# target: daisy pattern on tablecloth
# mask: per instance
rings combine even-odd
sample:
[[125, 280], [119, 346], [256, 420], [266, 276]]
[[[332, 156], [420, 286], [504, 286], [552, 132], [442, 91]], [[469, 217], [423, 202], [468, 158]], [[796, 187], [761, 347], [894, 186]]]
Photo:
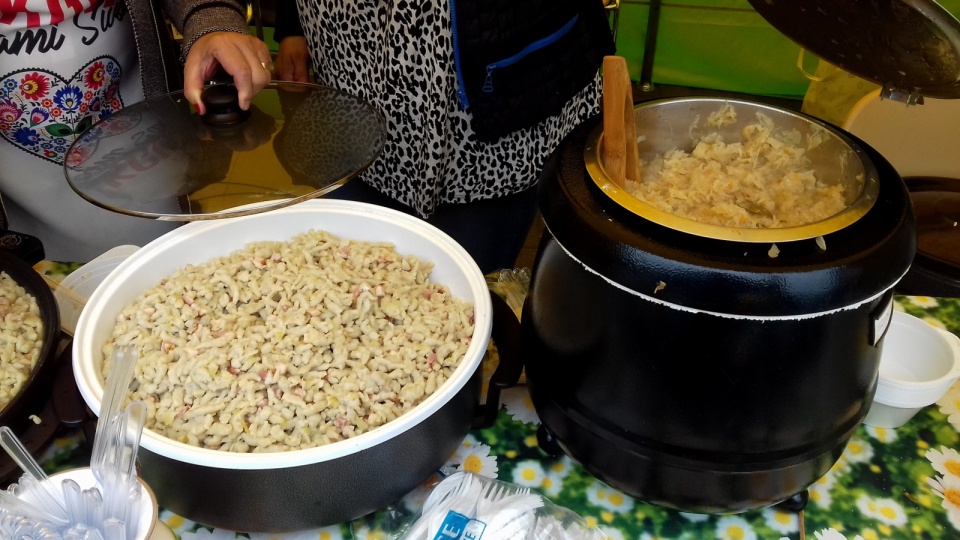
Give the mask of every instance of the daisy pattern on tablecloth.
[[343, 535], [338, 525], [296, 532], [279, 534], [275, 533], [248, 533], [250, 540], [343, 540]]
[[541, 463], [535, 460], [525, 460], [517, 463], [513, 471], [512, 478], [512, 482], [525, 487], [534, 488], [539, 488], [542, 484], [546, 474]]
[[873, 438], [880, 442], [887, 444], [894, 442], [897, 438], [896, 429], [880, 428], [864, 425], [865, 431]]
[[787, 534], [799, 531], [799, 517], [797, 513], [793, 512], [787, 512], [773, 508], [766, 508], [762, 510], [762, 515], [767, 526], [781, 534]]
[[922, 317], [921, 319], [928, 324], [932, 326], [941, 330], [947, 330], [946, 325], [941, 321], [932, 317]]
[[948, 519], [955, 529], [960, 530], [960, 453], [949, 447], [942, 446], [938, 449], [930, 449], [924, 455], [930, 462], [932, 466], [940, 475], [927, 479], [927, 483], [942, 500], [942, 508], [947, 511]]
[[604, 540], [625, 540], [625, 538], [622, 533], [622, 532], [617, 529], [611, 528], [607, 528], [597, 527], [603, 535]]
[[546, 475], [541, 486], [545, 494], [549, 497], [555, 496], [562, 491], [563, 483], [566, 478], [573, 469], [575, 464], [568, 456], [564, 455], [549, 465], [545, 470]]
[[362, 525], [353, 529], [353, 535], [356, 540], [387, 540], [390, 536], [388, 532], [378, 529], [380, 528], [373, 529], [366, 525]]
[[926, 309], [938, 307], [939, 304], [936, 298], [927, 296], [909, 296], [905, 298], [907, 298], [911, 303], [915, 305]]
[[856, 503], [857, 507], [864, 516], [875, 519], [885, 525], [895, 527], [901, 527], [907, 523], [907, 516], [902, 506], [894, 500], [889, 498], [873, 498], [863, 493], [858, 499]]
[[161, 510], [159, 514], [158, 519], [164, 523], [179, 537], [183, 532], [196, 527], [197, 524], [167, 510]]
[[850, 464], [869, 463], [874, 455], [874, 450], [869, 441], [854, 436], [848, 443], [841, 458]]
[[834, 464], [828, 472], [827, 475], [837, 477], [835, 478], [840, 478], [849, 473], [851, 468], [851, 463], [847, 460], [846, 454], [842, 454], [838, 460]]
[[677, 512], [680, 516], [689, 521], [695, 523], [700, 523], [708, 520], [709, 516], [705, 514], [701, 514], [685, 512]]
[[716, 527], [716, 535], [719, 540], [757, 540], [757, 535], [750, 524], [742, 517], [735, 515], [730, 516], [724, 516], [717, 520]]
[[180, 538], [182, 540], [236, 540], [236, 532], [220, 529], [214, 529], [210, 530], [202, 527], [194, 531], [181, 533]]
[[491, 450], [489, 446], [479, 442], [474, 436], [468, 435], [461, 444], [448, 461], [448, 466], [453, 467], [459, 471], [467, 471], [490, 478], [497, 478], [498, 472], [497, 457], [490, 454]]
[[591, 505], [596, 506], [608, 511], [618, 514], [625, 514], [631, 511], [635, 507], [635, 502], [633, 498], [603, 483], [598, 480], [594, 480], [592, 484], [586, 490], [587, 499]]
[[809, 499], [815, 503], [819, 508], [829, 508], [832, 501], [831, 490], [836, 483], [836, 477], [832, 474], [828, 473], [812, 484], [808, 489]]
[[526, 386], [518, 386], [504, 390], [501, 394], [501, 399], [509, 415], [514, 419], [522, 423], [539, 425], [540, 421], [527, 390]]
[[960, 530], [960, 477], [949, 475], [934, 477], [927, 480], [929, 486], [942, 500], [942, 507], [947, 513], [948, 520], [956, 530]]
[[928, 459], [935, 470], [942, 475], [948, 475], [960, 478], [960, 453], [951, 448], [942, 446], [938, 449], [930, 449], [924, 455]]
[[[819, 531], [814, 532], [814, 537], [818, 540], [847, 540], [846, 536], [841, 533], [835, 529], [830, 528]], [[863, 540], [862, 536], [856, 535], [853, 540]]]
[[951, 387], [941, 398], [936, 401], [940, 412], [948, 417], [948, 422], [955, 428], [960, 430], [960, 381]]

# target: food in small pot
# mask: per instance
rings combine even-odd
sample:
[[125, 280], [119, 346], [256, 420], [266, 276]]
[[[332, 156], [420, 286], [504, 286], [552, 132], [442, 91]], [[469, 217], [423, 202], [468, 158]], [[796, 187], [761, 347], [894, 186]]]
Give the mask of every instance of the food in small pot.
[[[829, 184], [818, 178], [806, 152], [823, 142], [822, 133], [813, 130], [805, 139], [797, 130], [780, 131], [768, 115], [756, 111], [756, 122], [746, 124], [740, 131], [740, 140], [728, 142], [718, 130], [708, 131], [695, 140], [692, 150], [673, 148], [643, 163], [640, 182], [628, 181], [626, 187], [629, 192], [644, 202], [669, 213], [708, 224], [740, 228], [778, 228], [798, 226], [818, 221], [834, 215], [846, 208], [845, 187], [839, 183]], [[706, 127], [718, 128], [736, 123], [737, 117], [735, 108], [727, 103], [706, 118]], [[691, 128], [691, 135], [696, 127], [696, 121]]]
[[354, 437], [397, 418], [424, 400], [445, 382], [466, 354], [474, 331], [473, 306], [454, 297], [446, 287], [428, 280], [433, 264], [397, 253], [391, 244], [345, 240], [323, 231], [309, 231], [286, 241], [258, 241], [230, 254], [195, 265], [186, 265], [124, 307], [103, 350], [108, 360], [114, 347], [134, 343], [140, 354], [131, 398], [148, 403], [147, 427], [169, 438], [189, 445], [234, 452], [272, 452], [310, 448]]
[[4, 408], [20, 391], [38, 362], [43, 346], [43, 322], [36, 298], [30, 294], [7, 273], [0, 271], [0, 411]]

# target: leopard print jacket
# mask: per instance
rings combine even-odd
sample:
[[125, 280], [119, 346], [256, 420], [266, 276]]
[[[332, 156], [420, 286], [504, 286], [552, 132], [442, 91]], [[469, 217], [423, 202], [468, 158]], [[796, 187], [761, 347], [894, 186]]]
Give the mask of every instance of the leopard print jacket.
[[441, 203], [462, 203], [516, 193], [534, 185], [548, 156], [574, 127], [599, 112], [600, 75], [553, 116], [533, 127], [517, 130], [491, 143], [479, 142], [471, 127], [471, 113], [463, 110], [458, 99], [451, 29], [449, 0], [402, 1], [398, 0], [298, 0], [298, 10], [318, 82], [357, 96], [373, 104], [387, 119], [387, 141], [379, 157], [361, 176], [363, 180], [426, 217]]

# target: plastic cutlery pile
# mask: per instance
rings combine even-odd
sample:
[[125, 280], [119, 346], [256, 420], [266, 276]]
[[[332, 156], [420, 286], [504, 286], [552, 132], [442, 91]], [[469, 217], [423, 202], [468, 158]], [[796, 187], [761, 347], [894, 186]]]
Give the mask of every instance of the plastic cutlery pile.
[[459, 472], [450, 476], [437, 485], [425, 502], [420, 516], [402, 536], [403, 540], [432, 540], [436, 538], [490, 540], [594, 540], [596, 531], [579, 525], [576, 521], [577, 516], [565, 509], [555, 506], [527, 488], [486, 478], [466, 472]]
[[139, 526], [141, 487], [136, 477], [135, 464], [146, 413], [146, 405], [140, 401], [132, 402], [122, 411], [121, 404], [132, 377], [137, 355], [130, 347], [115, 351], [96, 430], [91, 466], [96, 485], [84, 489], [72, 478], [63, 479], [58, 489], [9, 428], [0, 426], [0, 443], [24, 472], [19, 481], [0, 494], [0, 537], [15, 540], [135, 540]]

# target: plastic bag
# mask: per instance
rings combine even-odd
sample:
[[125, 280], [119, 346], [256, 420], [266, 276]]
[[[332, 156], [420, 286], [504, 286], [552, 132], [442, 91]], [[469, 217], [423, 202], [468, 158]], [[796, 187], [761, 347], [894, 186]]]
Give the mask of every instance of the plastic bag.
[[433, 488], [419, 512], [396, 533], [389, 537], [393, 540], [606, 540], [606, 535], [596, 527], [589, 527], [581, 516], [566, 508], [553, 503], [541, 495], [526, 487], [485, 477], [462, 470], [447, 477]]

